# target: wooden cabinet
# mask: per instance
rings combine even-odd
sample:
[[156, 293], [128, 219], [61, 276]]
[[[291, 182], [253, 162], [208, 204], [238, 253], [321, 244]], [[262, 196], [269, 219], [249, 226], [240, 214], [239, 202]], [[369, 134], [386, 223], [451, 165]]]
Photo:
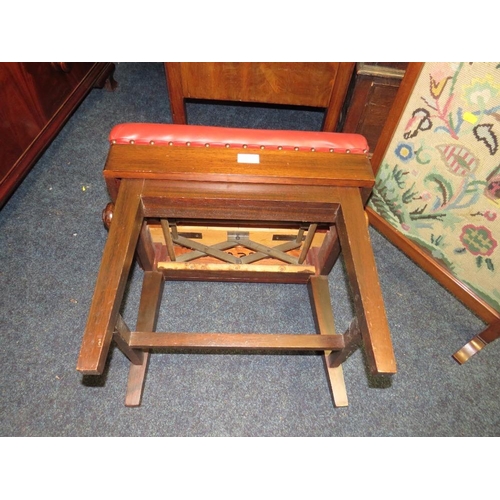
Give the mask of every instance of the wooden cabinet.
[[9, 197], [26, 175], [44, 150], [57, 134], [68, 118], [93, 87], [101, 87], [106, 84], [113, 88], [116, 84], [113, 79], [114, 64], [110, 63], [0, 63], [0, 207], [4, 205]]
[[398, 90], [408, 64], [404, 62], [398, 63], [357, 63], [350, 89], [344, 105], [342, 132], [357, 133], [364, 135], [367, 139], [372, 153], [374, 151]]

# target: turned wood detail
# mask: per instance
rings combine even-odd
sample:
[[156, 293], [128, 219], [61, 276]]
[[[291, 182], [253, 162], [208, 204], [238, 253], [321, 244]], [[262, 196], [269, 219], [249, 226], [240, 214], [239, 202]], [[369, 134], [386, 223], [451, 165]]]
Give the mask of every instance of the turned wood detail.
[[112, 222], [115, 205], [113, 202], [109, 202], [103, 210], [102, 213], [102, 220], [105, 227], [109, 230]]

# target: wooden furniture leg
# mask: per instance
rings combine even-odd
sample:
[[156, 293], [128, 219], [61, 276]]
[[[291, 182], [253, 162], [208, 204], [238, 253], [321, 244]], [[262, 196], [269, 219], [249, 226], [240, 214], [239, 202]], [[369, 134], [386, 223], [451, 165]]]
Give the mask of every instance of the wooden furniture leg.
[[[162, 296], [164, 280], [161, 272], [153, 271], [145, 271], [144, 276], [137, 322], [137, 331], [155, 331]], [[127, 391], [125, 401], [125, 406], [139, 406], [141, 402], [146, 372], [150, 354], [148, 350], [143, 352], [142, 364], [130, 364]]]
[[341, 206], [337, 219], [337, 227], [342, 251], [352, 291], [359, 328], [366, 347], [368, 362], [372, 371], [377, 374], [392, 374], [396, 372], [396, 366], [385, 309], [369, 235], [362, 199], [359, 190], [345, 187], [341, 191]]
[[[332, 335], [336, 334], [327, 277], [325, 276], [313, 276], [309, 282], [309, 290], [313, 312], [318, 333], [322, 335]], [[339, 407], [348, 406], [348, 401], [342, 366], [340, 365], [336, 367], [331, 366], [329, 362], [329, 356], [332, 351], [324, 351], [324, 357], [325, 367], [333, 398], [334, 406]]]
[[119, 310], [142, 224], [142, 212], [141, 193], [144, 180], [124, 179], [121, 183], [114, 213], [103, 255], [92, 302], [76, 369], [84, 374], [102, 374], [112, 338], [118, 318]]
[[178, 124], [186, 124], [186, 111], [182, 86], [181, 63], [164, 63], [165, 70], [171, 109], [173, 123]]
[[463, 347], [453, 354], [453, 358], [460, 364], [464, 363], [472, 356], [484, 348], [488, 344], [499, 338], [500, 338], [500, 320], [494, 322], [479, 334], [472, 339]]

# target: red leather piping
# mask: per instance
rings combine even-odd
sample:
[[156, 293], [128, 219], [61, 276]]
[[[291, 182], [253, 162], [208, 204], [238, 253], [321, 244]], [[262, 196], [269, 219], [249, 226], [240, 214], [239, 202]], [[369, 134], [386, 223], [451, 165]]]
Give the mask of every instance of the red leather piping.
[[252, 149], [275, 149], [362, 154], [368, 153], [368, 143], [362, 135], [341, 133], [306, 131], [276, 130], [252, 129], [189, 125], [138, 123], [125, 123], [114, 126], [109, 137], [110, 142], [114, 144], [159, 145], [203, 147], [244, 147]]

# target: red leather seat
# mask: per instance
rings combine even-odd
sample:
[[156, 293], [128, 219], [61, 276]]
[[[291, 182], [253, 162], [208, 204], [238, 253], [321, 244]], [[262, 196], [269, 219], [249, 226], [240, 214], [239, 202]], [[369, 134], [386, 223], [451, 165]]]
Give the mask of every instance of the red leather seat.
[[252, 149], [286, 149], [291, 150], [364, 154], [368, 153], [368, 143], [362, 135], [341, 133], [308, 131], [274, 130], [234, 128], [207, 126], [141, 123], [125, 123], [114, 126], [108, 138], [112, 144], [167, 145], [202, 147], [242, 147]]

